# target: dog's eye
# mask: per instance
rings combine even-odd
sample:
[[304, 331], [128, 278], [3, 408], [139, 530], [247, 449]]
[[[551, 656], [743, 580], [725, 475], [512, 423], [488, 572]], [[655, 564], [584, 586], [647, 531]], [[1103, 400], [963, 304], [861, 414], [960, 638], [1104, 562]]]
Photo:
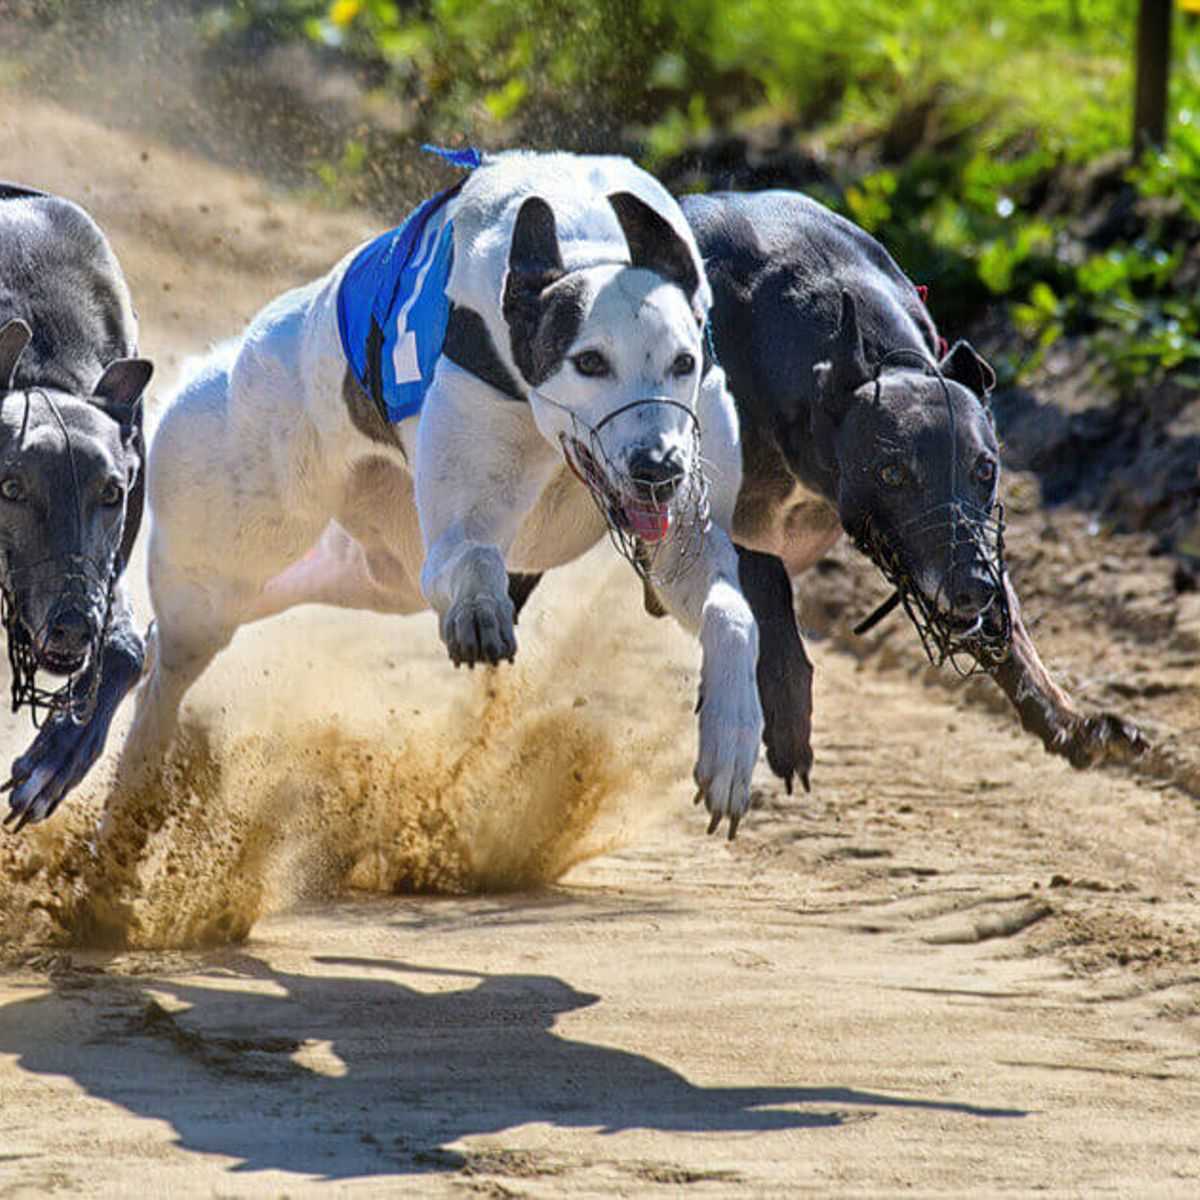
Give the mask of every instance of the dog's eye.
[[596, 378], [604, 377], [612, 374], [605, 356], [598, 351], [588, 350], [580, 353], [572, 361], [576, 370], [581, 376]]
[[976, 465], [974, 471], [974, 478], [981, 483], [990, 485], [996, 479], [996, 464], [994, 460], [985, 456], [981, 456]]
[[899, 463], [887, 463], [878, 469], [878, 477], [884, 485], [893, 488], [902, 487], [908, 481], [909, 473], [906, 467]]
[[693, 373], [695, 369], [696, 363], [695, 357], [689, 352], [681, 352], [674, 360], [671, 368], [671, 372], [675, 377], [680, 378], [685, 377]]
[[25, 500], [26, 494], [24, 486], [20, 480], [11, 476], [0, 480], [0, 495], [6, 500], [13, 502], [21, 502]]
[[579, 374], [588, 377], [604, 377], [611, 373], [610, 367], [604, 355], [594, 349], [582, 352], [573, 359], [573, 364]]
[[124, 491], [119, 480], [110, 478], [104, 485], [99, 498], [102, 505], [108, 507], [114, 507], [120, 504], [123, 498]]

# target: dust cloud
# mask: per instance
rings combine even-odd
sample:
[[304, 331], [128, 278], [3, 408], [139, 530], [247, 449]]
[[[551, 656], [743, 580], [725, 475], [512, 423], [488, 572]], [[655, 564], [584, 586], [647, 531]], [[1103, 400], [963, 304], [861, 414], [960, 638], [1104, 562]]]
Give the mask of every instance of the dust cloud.
[[[383, 618], [311, 608], [249, 630], [201, 682], [181, 734], [160, 767], [134, 791], [116, 789], [111, 777], [92, 789], [90, 803], [71, 796], [55, 818], [0, 847], [0, 949], [10, 954], [49, 943], [150, 949], [181, 948], [244, 940], [264, 915], [354, 889], [384, 893], [461, 894], [532, 889], [553, 882], [579, 862], [621, 844], [661, 806], [646, 797], [684, 797], [694, 748], [689, 702], [695, 673], [669, 659], [688, 655], [688, 640], [641, 615], [631, 572], [605, 562], [606, 546], [570, 571], [559, 590], [578, 593], [579, 574], [609, 573], [593, 602], [566, 608], [551, 595], [535, 598], [520, 628], [524, 644], [516, 668], [455, 673], [432, 636], [432, 619]], [[649, 660], [627, 650], [644, 636], [665, 669], [654, 687], [647, 688]], [[102, 834], [97, 817], [105, 803], [113, 809]], [[389, 656], [379, 657], [380, 636], [388, 638]]]

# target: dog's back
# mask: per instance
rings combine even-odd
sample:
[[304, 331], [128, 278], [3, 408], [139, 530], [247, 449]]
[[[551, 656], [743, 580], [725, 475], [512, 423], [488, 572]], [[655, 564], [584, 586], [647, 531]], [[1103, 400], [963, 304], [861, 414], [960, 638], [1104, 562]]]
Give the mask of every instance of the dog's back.
[[79, 395], [89, 395], [109, 362], [136, 354], [137, 325], [128, 290], [114, 253], [97, 225], [83, 209], [68, 200], [11, 185], [0, 185], [0, 325], [14, 317], [27, 321], [34, 336], [18, 364], [14, 385], [21, 388], [40, 385]]
[[794, 192], [769, 191], [749, 194], [726, 193], [685, 197], [680, 203], [696, 235], [714, 293], [713, 325], [721, 357], [740, 408], [762, 402], [763, 416], [783, 402], [790, 406], [812, 400], [814, 385], [813, 366], [823, 358], [840, 321], [842, 290], [855, 294], [867, 361], [878, 362], [887, 352], [909, 347], [932, 358], [938, 346], [936, 331], [918, 291], [884, 247], [863, 230], [812, 199]]

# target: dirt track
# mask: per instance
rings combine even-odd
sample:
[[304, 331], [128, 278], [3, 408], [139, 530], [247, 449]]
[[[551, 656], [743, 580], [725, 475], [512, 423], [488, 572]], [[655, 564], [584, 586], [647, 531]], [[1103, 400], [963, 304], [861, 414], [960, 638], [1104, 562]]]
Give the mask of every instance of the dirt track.
[[[707, 837], [689, 799], [695, 648], [675, 630], [642, 616], [633, 577], [603, 549], [540, 591], [522, 623], [519, 667], [494, 679], [451, 671], [427, 616], [403, 621], [309, 609], [244, 632], [196, 691], [194, 737], [128, 918], [135, 951], [64, 950], [61, 912], [88, 866], [86, 843], [104, 794], [103, 772], [50, 824], [0, 848], [0, 1195], [300, 1195], [331, 1179], [348, 1192], [501, 1196], [738, 1195], [1050, 1192], [1196, 1196], [1200, 1184], [1200, 810], [1173, 781], [1193, 779], [1199, 661], [1165, 565], [1133, 541], [1087, 538], [1084, 517], [1041, 514], [1016, 480], [1013, 547], [1045, 655], [1096, 702], [1129, 704], [1167, 749], [1142, 773], [1074, 774], [1020, 735], [983, 688], [927, 687], [907, 630], [898, 625], [861, 661], [837, 649], [841, 635], [814, 646], [818, 677], [814, 794], [788, 799], [762, 769], [761, 803], [733, 845]], [[254, 181], [12, 93], [0, 93], [0, 175], [61, 191], [87, 204], [109, 232], [130, 277], [162, 394], [184, 356], [235, 330], [267, 296], [318, 272], [377, 223], [369, 216], [303, 208]], [[806, 613], [815, 623], [829, 597], [856, 598], [867, 577], [846, 559], [814, 581]], [[422, 899], [393, 893], [415, 885], [490, 894]], [[11, 756], [29, 737], [25, 722], [6, 721], [2, 749]], [[249, 929], [249, 940], [208, 950], [193, 944]]]

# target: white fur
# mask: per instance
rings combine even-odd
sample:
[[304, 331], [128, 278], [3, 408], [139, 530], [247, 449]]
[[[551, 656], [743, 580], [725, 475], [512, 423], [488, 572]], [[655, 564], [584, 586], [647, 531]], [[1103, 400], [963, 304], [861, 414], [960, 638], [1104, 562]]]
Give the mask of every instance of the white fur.
[[[630, 400], [665, 394], [698, 411], [712, 477], [713, 522], [698, 560], [660, 595], [670, 612], [701, 639], [703, 657], [698, 782], [714, 815], [740, 815], [746, 810], [762, 727], [756, 684], [757, 630], [738, 585], [736, 555], [728, 536], [741, 473], [736, 416], [719, 369], [675, 379], [670, 365], [684, 349], [701, 359], [697, 319], [681, 289], [644, 270], [631, 269], [624, 237], [606, 195], [631, 190], [668, 219], [701, 264], [691, 232], [673, 200], [652, 178], [623, 159], [516, 153], [490, 159], [472, 175], [449, 209], [455, 227], [455, 263], [447, 292], [483, 315], [497, 350], [518, 380], [501, 303], [513, 226], [521, 200], [536, 193], [552, 205], [566, 269], [589, 272], [592, 301], [571, 351], [600, 347], [615, 365], [612, 380], [587, 380], [566, 364], [541, 385], [545, 400], [515, 403], [446, 359], [440, 361], [422, 412], [398, 426], [402, 450], [372, 442], [354, 427], [341, 396], [345, 363], [338, 332], [335, 298], [351, 254], [322, 279], [282, 295], [257, 315], [241, 337], [190, 368], [159, 425], [149, 456], [150, 586], [156, 618], [151, 671], [142, 690], [125, 760], [127, 768], [156, 754], [171, 736], [183, 694], [240, 625], [305, 601], [400, 613], [433, 607], [448, 644], [490, 647], [492, 659], [516, 651], [507, 572], [540, 572], [578, 557], [605, 534], [592, 498], [566, 469], [558, 440], [567, 408], [592, 424]], [[687, 416], [663, 405], [656, 417], [639, 410], [605, 428], [613, 455], [648, 429], [666, 446], [686, 432]], [[711, 298], [705, 282], [696, 299], [702, 316]]]

